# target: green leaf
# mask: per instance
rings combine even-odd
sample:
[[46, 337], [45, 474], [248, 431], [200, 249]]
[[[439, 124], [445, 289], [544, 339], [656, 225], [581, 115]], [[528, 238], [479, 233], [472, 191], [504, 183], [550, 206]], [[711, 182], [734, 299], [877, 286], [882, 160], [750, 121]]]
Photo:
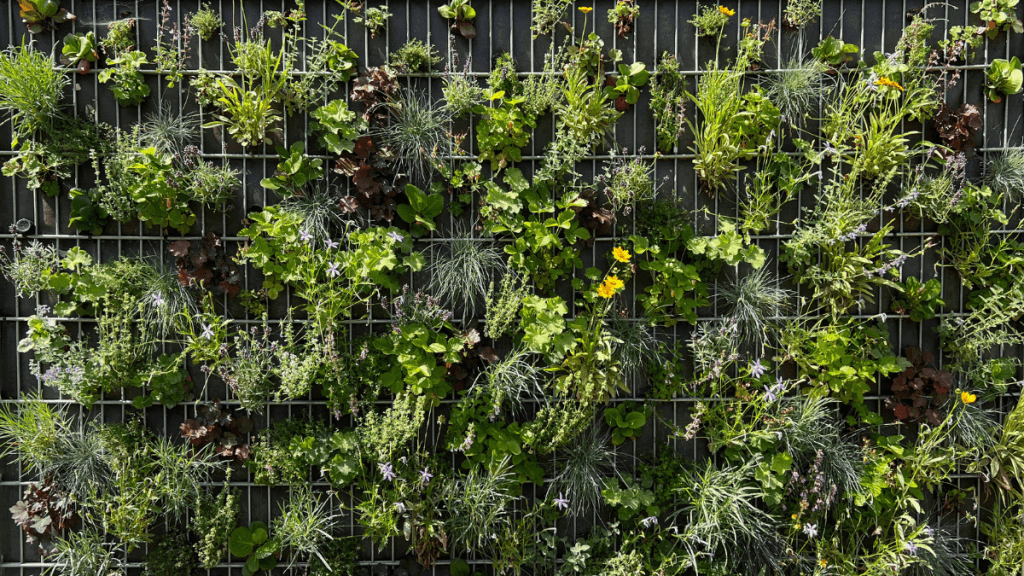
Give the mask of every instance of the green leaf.
[[254, 546], [252, 531], [246, 527], [237, 527], [231, 533], [229, 539], [229, 549], [232, 555], [239, 557], [247, 557], [252, 553]]
[[773, 455], [771, 470], [777, 474], [781, 474], [790, 470], [793, 460], [793, 458], [788, 453], [780, 452]]

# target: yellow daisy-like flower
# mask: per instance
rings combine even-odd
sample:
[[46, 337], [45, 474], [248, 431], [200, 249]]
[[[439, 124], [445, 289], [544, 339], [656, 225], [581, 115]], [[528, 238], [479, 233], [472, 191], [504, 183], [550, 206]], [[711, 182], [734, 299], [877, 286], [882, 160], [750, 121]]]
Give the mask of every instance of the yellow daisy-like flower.
[[819, 561], [819, 565], [822, 567], [827, 567], [828, 564], [826, 560], [822, 559], [820, 560]]
[[614, 258], [618, 261], [624, 263], [628, 262], [631, 258], [631, 254], [626, 250], [617, 246], [613, 248], [612, 254]]
[[589, 7], [583, 6], [578, 8], [579, 11], [585, 14], [589, 13], [593, 11], [593, 7]]
[[974, 403], [977, 399], [976, 395], [963, 391], [961, 394], [961, 399], [963, 403], [967, 404]]
[[898, 83], [888, 78], [883, 76], [875, 81], [875, 85], [889, 87], [894, 88], [900, 91], [905, 90]]
[[605, 285], [609, 286], [613, 290], [617, 290], [624, 287], [624, 282], [616, 276], [609, 276], [605, 281]]
[[598, 295], [605, 299], [611, 298], [614, 294], [614, 289], [607, 284], [601, 284], [597, 290]]
[[728, 8], [722, 5], [718, 6], [718, 11], [723, 14], [727, 16], [731, 16], [735, 15], [735, 11]]

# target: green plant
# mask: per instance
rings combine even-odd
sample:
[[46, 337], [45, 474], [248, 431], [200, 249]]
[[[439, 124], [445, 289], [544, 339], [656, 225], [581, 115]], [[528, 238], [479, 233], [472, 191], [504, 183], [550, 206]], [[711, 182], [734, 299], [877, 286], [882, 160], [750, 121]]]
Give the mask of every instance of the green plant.
[[107, 64], [115, 67], [102, 69], [98, 75], [99, 82], [104, 83], [113, 80], [114, 86], [112, 90], [117, 101], [121, 106], [137, 106], [150, 94], [150, 90], [139, 70], [147, 62], [145, 54], [139, 50], [119, 53], [117, 57], [108, 60]]
[[[294, 551], [288, 567], [292, 566], [301, 558], [318, 558], [328, 570], [330, 566], [325, 555], [328, 543], [333, 539], [332, 531], [338, 526], [340, 516], [334, 512], [329, 498], [322, 498], [307, 488], [301, 488], [291, 492], [287, 505], [282, 503], [280, 515], [274, 520], [273, 529], [282, 550], [290, 550]], [[242, 555], [233, 551], [238, 557]]]
[[66, 66], [75, 66], [80, 74], [86, 74], [90, 70], [91, 64], [96, 62], [99, 57], [96, 46], [96, 40], [92, 31], [85, 34], [78, 34], [70, 33], [65, 36], [60, 61]]
[[411, 184], [406, 184], [406, 194], [409, 204], [399, 205], [397, 211], [401, 219], [412, 225], [412, 234], [416, 237], [422, 236], [437, 229], [433, 219], [442, 213], [444, 206], [444, 197], [439, 193], [430, 194], [423, 191]]
[[607, 16], [609, 22], [615, 26], [617, 34], [620, 38], [624, 38], [630, 31], [634, 24], [635, 18], [639, 16], [640, 11], [640, 7], [635, 4], [636, 0], [618, 0], [613, 8], [609, 9]]
[[367, 123], [354, 112], [349, 110], [344, 100], [332, 100], [310, 114], [311, 118], [317, 120], [310, 125], [311, 130], [318, 135], [318, 141], [323, 148], [335, 155], [340, 155], [346, 152], [352, 153], [357, 137], [367, 129]]
[[41, 476], [50, 470], [60, 445], [70, 431], [70, 423], [61, 407], [54, 408], [44, 402], [38, 397], [29, 396], [16, 405], [18, 409], [12, 410], [6, 403], [0, 406], [0, 435], [4, 440], [0, 455], [5, 457], [13, 454], [15, 460], [25, 469], [37, 471]]
[[689, 482], [681, 482], [678, 491], [685, 504], [668, 516], [671, 523], [681, 515], [689, 519], [684, 529], [674, 536], [675, 544], [682, 548], [682, 553], [695, 565], [700, 557], [711, 554], [724, 557], [724, 564], [739, 572], [759, 571], [765, 566], [776, 569], [780, 566], [786, 545], [777, 532], [775, 519], [757, 505], [764, 493], [753, 482], [754, 462], [739, 467], [728, 466], [720, 469], [709, 463], [689, 474]]
[[205, 41], [209, 41], [213, 39], [214, 35], [221, 29], [224, 23], [218, 14], [211, 8], [209, 3], [204, 3], [200, 9], [188, 16], [188, 22], [191, 27], [195, 29], [200, 38]]
[[523, 414], [526, 401], [543, 399], [544, 393], [541, 385], [543, 378], [539, 368], [529, 361], [530, 352], [521, 348], [516, 348], [506, 354], [504, 358], [489, 364], [477, 377], [469, 391], [468, 397], [484, 395], [492, 409], [492, 413], [495, 417], [505, 414]]
[[[564, 101], [555, 107], [555, 112], [559, 117], [559, 133], [557, 138], [574, 138], [585, 147], [589, 148], [606, 141], [612, 126], [621, 116], [610, 103], [609, 95], [598, 86], [591, 84], [583, 67], [570, 65], [565, 74], [566, 85], [563, 89]], [[639, 82], [640, 77], [645, 79], [644, 70], [639, 70], [635, 81]]]
[[714, 37], [721, 34], [730, 17], [734, 15], [735, 11], [722, 6], [705, 6], [701, 7], [698, 2], [694, 15], [688, 22], [693, 25], [697, 30], [698, 35], [704, 37]]
[[478, 85], [474, 76], [470, 74], [471, 70], [472, 60], [468, 58], [461, 71], [459, 71], [457, 53], [451, 50], [452, 63], [446, 67], [443, 77], [443, 94], [446, 108], [453, 118], [464, 117], [469, 115], [475, 107], [483, 103], [485, 95], [484, 89]]
[[863, 418], [878, 419], [867, 413], [863, 404], [865, 395], [875, 389], [877, 374], [885, 375], [900, 372], [911, 366], [910, 362], [893, 354], [889, 343], [887, 330], [880, 324], [875, 325], [847, 320], [818, 326], [801, 326], [792, 323], [783, 330], [780, 337], [780, 347], [796, 364], [802, 376], [810, 380], [804, 390], [808, 393], [829, 394], [854, 407]]
[[473, 467], [462, 477], [451, 476], [446, 478], [441, 490], [441, 497], [448, 510], [448, 518], [445, 525], [453, 550], [477, 551], [492, 554], [498, 547], [494, 541], [494, 535], [500, 533], [511, 523], [515, 503], [519, 498], [515, 496], [516, 478], [512, 472], [510, 459], [507, 455], [499, 462], [495, 462], [491, 468], [485, 471], [478, 467]]
[[372, 8], [366, 8], [362, 16], [357, 16], [352, 20], [358, 24], [363, 24], [370, 33], [371, 39], [384, 32], [388, 21], [392, 16], [387, 4]]
[[821, 16], [822, 6], [822, 0], [788, 0], [783, 15], [783, 22], [786, 26], [797, 29], [801, 28], [813, 21]]
[[1024, 73], [1022, 69], [1020, 60], [1016, 57], [1012, 57], [1009, 61], [1002, 59], [995, 59], [990, 63], [987, 74], [986, 93], [992, 102], [997, 103], [1002, 102], [1002, 95], [1013, 95], [1021, 92], [1024, 84]]
[[533, 18], [531, 28], [534, 40], [540, 36], [553, 34], [555, 26], [565, 14], [567, 9], [572, 5], [572, 0], [533, 0], [532, 5], [532, 12]]
[[782, 120], [791, 125], [803, 126], [809, 113], [817, 111], [817, 105], [824, 87], [825, 67], [820, 61], [794, 59], [782, 64], [783, 70], [770, 74], [766, 78], [765, 95], [779, 110]]
[[935, 317], [937, 310], [942, 308], [945, 304], [941, 297], [942, 288], [940, 280], [933, 278], [922, 284], [916, 277], [910, 276], [899, 288], [901, 293], [899, 297], [894, 299], [891, 304], [892, 311], [902, 314], [908, 314], [911, 320], [915, 322], [921, 322]]
[[622, 444], [626, 439], [634, 440], [642, 434], [643, 429], [647, 422], [647, 407], [639, 407], [632, 401], [604, 409], [604, 417], [607, 424], [612, 431], [612, 442], [615, 446]]
[[444, 242], [432, 246], [428, 268], [430, 276], [430, 291], [442, 301], [443, 305], [464, 313], [468, 319], [476, 316], [477, 306], [485, 296], [489, 287], [504, 271], [504, 259], [501, 251], [492, 240], [484, 238], [474, 238], [470, 231], [457, 227], [452, 236]]
[[99, 530], [93, 527], [89, 527], [77, 532], [68, 532], [64, 538], [56, 540], [53, 552], [48, 558], [49, 564], [43, 573], [49, 575], [73, 576], [120, 575], [126, 574], [126, 567], [123, 558], [124, 552], [120, 545], [108, 543]]
[[536, 128], [536, 118], [526, 115], [521, 106], [525, 100], [521, 97], [505, 98], [505, 91], [498, 91], [484, 97], [490, 101], [500, 100], [500, 105], [487, 107], [478, 104], [472, 108], [473, 112], [483, 117], [477, 126], [477, 142], [480, 153], [478, 159], [482, 162], [490, 159], [492, 170], [497, 171], [511, 163], [521, 161], [522, 157], [522, 148], [526, 146], [530, 138], [530, 129]]
[[137, 137], [138, 143], [145, 147], [152, 147], [161, 153], [176, 156], [183, 156], [187, 146], [193, 143], [196, 135], [200, 130], [200, 116], [195, 113], [177, 114], [168, 107], [162, 107], [158, 112], [147, 115], [145, 122], [140, 125]]
[[159, 539], [151, 545], [145, 558], [143, 576], [174, 576], [191, 573], [197, 566], [196, 556], [192, 547], [180, 534], [170, 533]]
[[147, 480], [152, 483], [161, 501], [161, 509], [167, 517], [176, 520], [184, 519], [192, 508], [201, 498], [205, 492], [204, 486], [209, 483], [214, 474], [224, 469], [223, 462], [216, 460], [211, 449], [194, 450], [189, 443], [178, 444], [165, 437], [150, 444], [148, 448], [152, 461]]
[[990, 293], [981, 297], [967, 316], [956, 318], [944, 318], [940, 324], [938, 329], [944, 348], [952, 354], [951, 370], [960, 370], [969, 371], [978, 365], [988, 352], [997, 346], [1011, 346], [1024, 342], [1024, 335], [1012, 325], [1012, 319], [1024, 316], [1024, 290], [1018, 285], [1012, 285], [1006, 290], [994, 285]]
[[[597, 178], [597, 182], [605, 185], [603, 191], [610, 203], [614, 211], [627, 215], [632, 211], [633, 206], [638, 203], [653, 200], [657, 193], [654, 181], [654, 161], [647, 162], [641, 158], [631, 158], [613, 153], [609, 161], [605, 166], [604, 174]], [[637, 152], [642, 155], [644, 151], [642, 148]], [[623, 155], [629, 151], [623, 150]]]
[[421, 40], [414, 39], [408, 42], [389, 56], [389, 64], [401, 72], [408, 73], [428, 72], [433, 65], [439, 63], [442, 59], [436, 48]]
[[371, 131], [371, 135], [394, 154], [395, 164], [413, 183], [421, 183], [427, 181], [439, 162], [438, 158], [450, 155], [452, 147], [448, 129], [450, 116], [447, 110], [431, 102], [429, 95], [408, 89], [403, 91], [394, 99], [382, 105], [389, 113], [390, 122]]
[[52, 56], [35, 49], [32, 44], [23, 43], [20, 47], [12, 45], [0, 55], [0, 109], [9, 113], [13, 131], [12, 146], [17, 145], [19, 138], [34, 135], [37, 131], [52, 132], [56, 122], [60, 117], [64, 89], [70, 81], [64, 71], [53, 66]]
[[282, 160], [277, 165], [277, 169], [272, 176], [261, 180], [261, 187], [276, 191], [279, 195], [285, 198], [292, 196], [302, 196], [304, 187], [308, 183], [323, 177], [323, 160], [319, 158], [310, 158], [305, 152], [305, 141], [296, 141], [287, 149], [281, 146], [275, 147]]
[[52, 30], [58, 25], [68, 21], [75, 21], [76, 17], [65, 9], [61, 8], [58, 0], [18, 0], [19, 14], [31, 34], [37, 34], [41, 32]]
[[248, 527], [240, 526], [232, 530], [229, 541], [229, 548], [232, 555], [245, 559], [242, 571], [243, 576], [251, 576], [262, 570], [272, 571], [277, 565], [277, 555], [281, 550], [281, 544], [278, 537], [270, 538], [266, 524], [259, 522], [254, 522]]
[[1007, 150], [987, 163], [985, 172], [984, 181], [995, 193], [1003, 196], [1014, 202], [1024, 199], [1024, 147], [1017, 147]]
[[653, 368], [664, 361], [659, 354], [659, 345], [653, 326], [645, 319], [632, 320], [616, 314], [608, 324], [607, 329], [614, 341], [613, 348], [614, 354], [620, 365], [620, 372], [625, 380], [644, 374], [649, 367]]
[[195, 504], [195, 510], [190, 527], [193, 533], [200, 537], [200, 542], [196, 546], [199, 563], [207, 570], [221, 563], [228, 548], [230, 534], [236, 525], [239, 508], [239, 497], [236, 491], [232, 491], [229, 486], [225, 485], [216, 498], [205, 492], [200, 497]]
[[686, 127], [685, 114], [687, 98], [686, 79], [679, 71], [679, 62], [674, 56], [666, 52], [659, 61], [656, 73], [651, 80], [651, 102], [650, 106], [656, 122], [657, 147], [660, 152], [671, 152], [676, 146]]
[[470, 6], [470, 0], [454, 0], [449, 4], [444, 4], [438, 8], [438, 13], [444, 18], [455, 21], [451, 26], [452, 33], [457, 33], [468, 39], [473, 39], [476, 35], [476, 30], [471, 21], [476, 17], [476, 10]]
[[736, 321], [737, 344], [751, 344], [763, 349], [766, 343], [771, 342], [778, 331], [777, 320], [790, 306], [790, 300], [794, 295], [791, 291], [780, 287], [778, 281], [772, 278], [768, 267], [762, 267], [740, 277], [738, 273], [723, 286], [720, 295], [725, 305], [725, 313]]
[[651, 73], [646, 70], [646, 65], [640, 61], [628, 66], [624, 64], [618, 65], [619, 74], [614, 77], [616, 84], [604, 88], [609, 97], [617, 100], [616, 108], [620, 110], [624, 108], [620, 103], [634, 104], [638, 101], [640, 93], [639, 88], [646, 85]]
[[496, 289], [494, 281], [490, 283], [485, 301], [486, 306], [485, 319], [485, 336], [496, 339], [508, 332], [518, 314], [519, 309], [528, 290], [524, 278], [512, 270], [506, 270], [501, 280], [500, 288]]
[[189, 197], [184, 190], [174, 188], [168, 180], [170, 175], [174, 169], [173, 158], [169, 155], [158, 152], [155, 148], [147, 148], [139, 151], [134, 163], [128, 168], [137, 178], [129, 192], [137, 207], [139, 219], [162, 228], [173, 228], [185, 234], [196, 221], [196, 216], [188, 205]]
[[723, 189], [741, 168], [738, 161], [756, 157], [760, 151], [760, 145], [766, 142], [770, 134], [778, 128], [781, 117], [780, 111], [757, 88], [745, 94], [741, 94], [743, 72], [739, 70], [718, 67], [717, 63], [709, 62], [707, 72], [699, 79], [697, 95], [688, 94], [700, 113], [703, 121], [699, 126], [689, 119], [685, 120], [695, 136], [693, 150], [696, 155], [694, 165], [704, 191], [713, 196], [716, 192]]
[[0, 270], [7, 279], [13, 283], [18, 297], [29, 295], [35, 295], [53, 288], [51, 278], [58, 272], [60, 261], [55, 246], [44, 244], [37, 240], [30, 241], [26, 247], [17, 239], [13, 244], [13, 258], [9, 258], [5, 251], [0, 250]]
[[359, 555], [358, 549], [359, 541], [354, 537], [337, 537], [325, 544], [322, 551], [327, 563], [312, 562], [308, 569], [307, 576], [357, 576], [359, 569], [358, 559]]
[[568, 501], [568, 509], [574, 517], [597, 511], [602, 501], [601, 491], [605, 488], [605, 478], [611, 473], [618, 475], [615, 463], [615, 449], [608, 447], [610, 437], [600, 434], [595, 426], [591, 426], [590, 430], [579, 436], [561, 459], [559, 471], [554, 477], [548, 489], [551, 495], [557, 494]]
[[978, 15], [986, 24], [988, 37], [993, 40], [1000, 31], [1012, 31], [1018, 33], [1024, 32], [1024, 23], [1017, 17], [1014, 10], [1020, 0], [981, 0], [971, 3], [969, 7], [971, 12]]
[[108, 35], [100, 42], [104, 52], [108, 58], [116, 57], [121, 54], [132, 50], [135, 46], [135, 26], [136, 22], [134, 18], [127, 18], [114, 21], [108, 24]]
[[811, 49], [811, 54], [815, 59], [836, 67], [853, 61], [859, 52], [859, 48], [855, 45], [844, 42], [829, 35], [821, 41], [818, 46]]

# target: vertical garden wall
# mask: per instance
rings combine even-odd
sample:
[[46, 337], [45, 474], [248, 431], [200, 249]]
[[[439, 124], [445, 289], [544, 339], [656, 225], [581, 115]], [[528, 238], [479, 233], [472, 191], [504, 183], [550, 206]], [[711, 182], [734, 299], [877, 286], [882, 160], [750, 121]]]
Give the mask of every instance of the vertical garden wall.
[[0, 236], [0, 499], [0, 574], [698, 574], [1021, 574], [1024, 551], [1024, 408], [1020, 408], [1024, 247], [1018, 238], [1024, 183], [1021, 6], [1006, 0], [957, 5], [886, 1], [745, 1], [709, 6], [662, 0], [417, 2], [133, 1], [19, 0], [0, 18], [1, 222], [12, 226]]

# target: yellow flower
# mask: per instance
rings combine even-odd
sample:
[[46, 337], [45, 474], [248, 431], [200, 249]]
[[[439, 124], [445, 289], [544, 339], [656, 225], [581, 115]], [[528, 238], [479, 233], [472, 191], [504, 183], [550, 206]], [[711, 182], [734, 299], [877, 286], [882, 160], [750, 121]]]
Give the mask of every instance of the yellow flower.
[[593, 7], [587, 7], [583, 6], [578, 8], [579, 11], [585, 14], [589, 13], [593, 11]]
[[615, 259], [620, 262], [624, 263], [628, 262], [631, 258], [631, 254], [626, 250], [620, 247], [614, 247], [612, 252]]
[[603, 284], [598, 287], [597, 291], [599, 296], [606, 299], [611, 298], [614, 294], [614, 289], [607, 284]]
[[903, 91], [903, 87], [894, 81], [888, 78], [883, 76], [875, 81], [875, 85], [880, 86], [884, 86], [893, 88]]
[[966, 404], [974, 403], [977, 399], [976, 395], [963, 391], [961, 394], [961, 400]]
[[822, 559], [820, 560], [819, 561], [819, 565], [822, 567], [827, 567], [827, 561], [823, 559]]
[[723, 14], [727, 16], [731, 16], [735, 15], [735, 11], [728, 8], [722, 5], [718, 6], [718, 11]]
[[609, 276], [605, 281], [605, 285], [609, 286], [613, 290], [617, 290], [624, 287], [624, 282], [620, 280], [617, 276]]

